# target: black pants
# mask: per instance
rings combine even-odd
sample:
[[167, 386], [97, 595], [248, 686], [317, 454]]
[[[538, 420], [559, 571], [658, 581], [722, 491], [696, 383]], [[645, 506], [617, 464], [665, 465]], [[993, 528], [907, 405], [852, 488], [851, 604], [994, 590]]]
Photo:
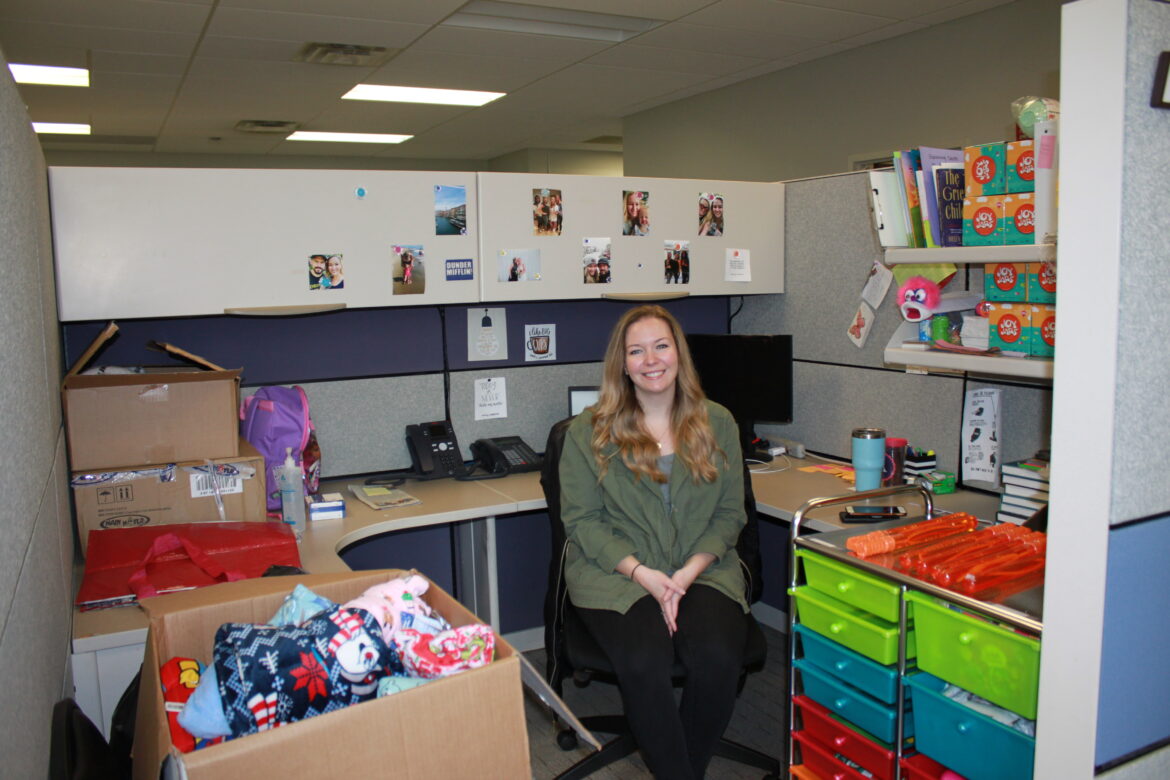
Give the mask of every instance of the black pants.
[[[715, 747], [731, 718], [742, 668], [748, 623], [741, 607], [719, 591], [704, 585], [692, 585], [680, 603], [675, 636], [669, 635], [657, 601], [648, 595], [637, 602], [625, 615], [611, 610], [578, 609], [589, 631], [608, 656], [618, 678], [625, 714], [648, 767], [659, 780], [697, 780], [703, 777]], [[680, 704], [676, 706], [670, 670], [676, 657], [687, 671]]]

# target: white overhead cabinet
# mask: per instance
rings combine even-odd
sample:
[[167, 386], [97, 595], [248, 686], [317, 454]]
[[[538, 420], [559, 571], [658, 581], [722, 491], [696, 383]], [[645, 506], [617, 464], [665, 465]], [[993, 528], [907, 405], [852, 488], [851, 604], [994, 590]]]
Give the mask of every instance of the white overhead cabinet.
[[[783, 293], [784, 211], [784, 183], [775, 183], [541, 174], [479, 173], [482, 266], [481, 285], [483, 301], [573, 299], [618, 296], [643, 297]], [[608, 266], [608, 281], [590, 282], [591, 260]], [[700, 223], [701, 201], [707, 210], [707, 222]], [[636, 221], [626, 218], [628, 205]]]
[[[462, 270], [475, 267], [478, 258], [475, 173], [465, 172], [123, 168], [52, 167], [49, 171], [60, 319], [64, 321], [138, 317], [191, 316], [230, 313], [296, 313], [321, 309], [473, 302], [480, 296], [473, 275]], [[339, 257], [344, 285], [326, 288], [310, 273], [311, 256]], [[410, 250], [410, 284], [405, 284], [402, 256]]]

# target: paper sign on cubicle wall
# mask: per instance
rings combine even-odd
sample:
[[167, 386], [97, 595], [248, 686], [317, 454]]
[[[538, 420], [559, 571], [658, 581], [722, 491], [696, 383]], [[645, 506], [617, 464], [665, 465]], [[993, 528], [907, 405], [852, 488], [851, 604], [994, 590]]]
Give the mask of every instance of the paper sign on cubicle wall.
[[751, 282], [751, 275], [750, 250], [742, 249], [727, 248], [725, 252], [725, 265], [724, 280], [730, 282]]
[[997, 389], [985, 388], [966, 392], [961, 437], [962, 477], [964, 481], [972, 480], [992, 483], [998, 485], [1000, 457], [999, 426], [1001, 391]]
[[506, 381], [504, 377], [488, 377], [474, 380], [474, 395], [475, 421], [507, 418]]
[[504, 360], [508, 358], [506, 313], [504, 308], [490, 308], [475, 307], [467, 309], [467, 361]]

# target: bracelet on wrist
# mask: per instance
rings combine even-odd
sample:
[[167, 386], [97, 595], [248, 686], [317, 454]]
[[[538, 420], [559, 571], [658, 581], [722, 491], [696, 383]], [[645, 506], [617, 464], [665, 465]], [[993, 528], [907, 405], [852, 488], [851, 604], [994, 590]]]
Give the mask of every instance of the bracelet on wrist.
[[631, 581], [634, 579], [634, 575], [638, 568], [644, 565], [643, 563], [639, 562], [630, 572], [628, 576]]

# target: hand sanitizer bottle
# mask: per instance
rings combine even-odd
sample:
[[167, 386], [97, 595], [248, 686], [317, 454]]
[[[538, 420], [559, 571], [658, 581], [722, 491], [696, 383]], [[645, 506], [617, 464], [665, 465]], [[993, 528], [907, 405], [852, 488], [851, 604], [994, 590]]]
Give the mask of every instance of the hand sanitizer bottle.
[[292, 526], [297, 540], [302, 540], [306, 521], [305, 514], [306, 510], [303, 491], [302, 470], [296, 463], [291, 452], [291, 447], [286, 447], [286, 459], [279, 473], [279, 484], [283, 522]]

